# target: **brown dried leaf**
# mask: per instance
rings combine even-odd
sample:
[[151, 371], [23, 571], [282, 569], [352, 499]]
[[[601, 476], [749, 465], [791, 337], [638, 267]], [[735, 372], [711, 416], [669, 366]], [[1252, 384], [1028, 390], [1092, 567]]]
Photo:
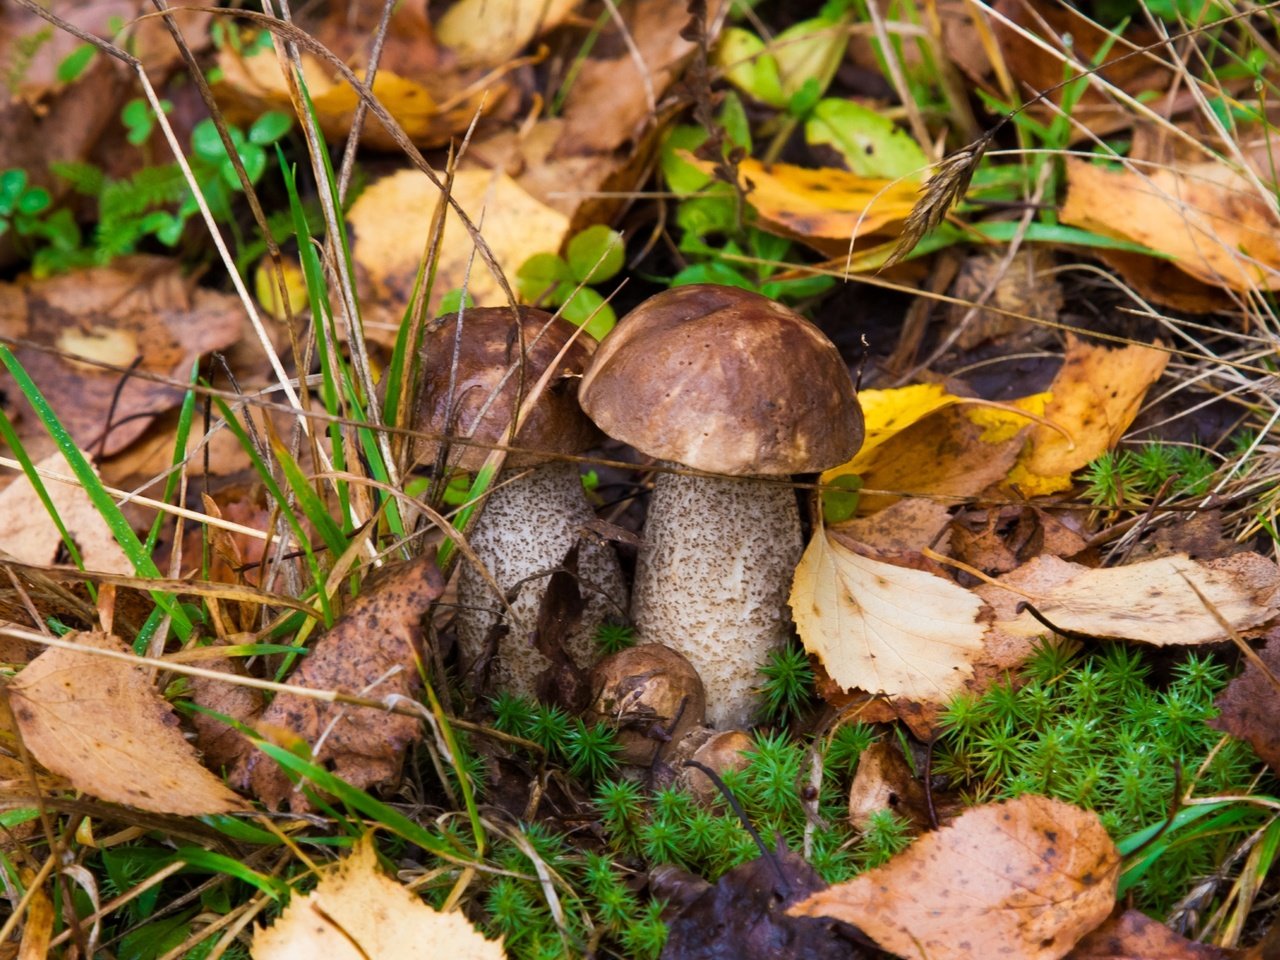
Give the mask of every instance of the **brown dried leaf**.
[[[32, 754], [48, 769], [67, 778], [77, 788], [99, 798], [155, 812], [194, 816], [243, 810], [246, 804], [198, 762], [194, 751], [182, 735], [176, 715], [156, 691], [144, 668], [84, 651], [50, 648], [25, 667], [8, 688], [11, 706], [21, 734]], [[67, 636], [87, 647], [128, 652], [120, 638], [99, 633], [74, 633]]]
[[[420, 620], [444, 588], [432, 556], [422, 555], [383, 573], [377, 582], [369, 582], [344, 615], [323, 635], [289, 678], [290, 684], [385, 700], [394, 695], [411, 698], [418, 688], [417, 660], [422, 639]], [[414, 718], [379, 709], [331, 703], [291, 694], [281, 694], [271, 703], [260, 721], [261, 727], [304, 739], [312, 746], [314, 762], [328, 766], [338, 776], [359, 788], [390, 781], [399, 776], [405, 750], [419, 737], [419, 722]], [[295, 812], [308, 808], [306, 798], [271, 759], [258, 752], [241, 760], [231, 775], [231, 782], [250, 790], [274, 810], [286, 802]]]
[[275, 924], [255, 931], [250, 949], [253, 960], [370, 960], [426, 960], [449, 956], [461, 960], [501, 960], [505, 955], [501, 942], [486, 940], [458, 910], [441, 914], [381, 870], [370, 834], [363, 837], [348, 857], [324, 873], [316, 888], [304, 896], [295, 896]]
[[1127, 910], [1115, 916], [1082, 939], [1068, 956], [1068, 960], [1228, 960], [1234, 953], [1212, 945], [1188, 940], [1157, 921], [1136, 910]]
[[932, 960], [984, 960], [996, 956], [1016, 956], [1023, 960], [1057, 960], [1107, 917], [1113, 907], [1121, 860], [1116, 848], [1095, 814], [1043, 797], [1027, 795], [1011, 801], [972, 808], [947, 826], [925, 835], [888, 864], [816, 894], [788, 911], [797, 916], [829, 916], [859, 927], [885, 949], [905, 957]]
[[972, 662], [981, 652], [985, 626], [978, 621], [982, 603], [975, 595], [949, 580], [926, 571], [896, 565], [862, 555], [855, 544], [831, 529], [817, 529], [797, 568], [789, 600], [795, 623], [807, 650], [819, 658], [827, 672], [840, 686], [939, 703], [961, 689], [972, 672]]
[[[193, 675], [190, 679], [191, 699], [195, 704], [241, 722], [252, 728], [256, 724], [264, 709], [263, 691], [242, 684]], [[250, 741], [237, 729], [204, 712], [195, 712], [191, 718], [196, 734], [196, 743], [208, 765], [216, 770], [228, 770], [253, 749]], [[226, 673], [232, 678], [245, 675], [242, 658], [209, 659], [200, 663], [201, 667]]]
[[[132, 575], [134, 570], [109, 528], [78, 481], [66, 460], [59, 451], [37, 463], [35, 467], [68, 477], [70, 483], [44, 478], [43, 484], [63, 524], [79, 549], [85, 568], [96, 572]], [[15, 478], [0, 494], [0, 529], [5, 531], [1, 549], [24, 563], [46, 565], [53, 563], [62, 543], [60, 533], [31, 483], [23, 474]]]
[[1231, 681], [1215, 702], [1220, 714], [1207, 722], [1210, 726], [1248, 743], [1257, 755], [1276, 772], [1280, 772], [1280, 725], [1275, 721], [1280, 715], [1280, 691], [1276, 685], [1276, 678], [1280, 678], [1280, 637], [1273, 636], [1266, 646], [1257, 651], [1262, 663], [1271, 671], [1271, 677], [1250, 658], [1243, 673]]
[[451, 48], [463, 66], [478, 64], [498, 65], [516, 55], [535, 37], [553, 28], [567, 18], [580, 0], [548, 0], [532, 3], [527, 0], [456, 0], [434, 24], [436, 37], [440, 43]]
[[[20, 344], [13, 351], [48, 399], [81, 448], [110, 456], [147, 432], [154, 415], [180, 405], [183, 389], [95, 367], [75, 357], [118, 360], [128, 354], [123, 366], [140, 357], [137, 370], [186, 382], [193, 362], [203, 353], [224, 348], [240, 339], [243, 311], [235, 297], [195, 287], [174, 260], [139, 256], [116, 260], [114, 264], [42, 279], [0, 284], [0, 336], [27, 341], [64, 352], [65, 356]], [[103, 439], [110, 411], [110, 433]]]
[[889, 739], [881, 739], [872, 744], [859, 757], [857, 769], [848, 793], [848, 810], [850, 822], [860, 831], [866, 830], [873, 814], [888, 809], [910, 820], [917, 829], [926, 828], [929, 822], [924, 785], [914, 774], [897, 743]]
[[[1227, 635], [1196, 591], [1236, 630], [1244, 631], [1272, 620], [1280, 608], [1276, 593], [1280, 588], [1280, 571], [1273, 562], [1253, 553], [1243, 553], [1202, 564], [1180, 554], [1113, 568], [1089, 569], [1083, 568], [1066, 582], [1036, 595], [1035, 606], [1055, 627], [1092, 636], [1140, 641], [1158, 646], [1212, 643], [1227, 639]], [[1026, 611], [1011, 621], [996, 622], [995, 628], [1033, 636], [1046, 630]]]
[[951, 520], [948, 507], [939, 501], [922, 498], [904, 498], [866, 517], [858, 517], [830, 528], [875, 550], [887, 553], [901, 553], [930, 547], [944, 554], [950, 534], [944, 534]]

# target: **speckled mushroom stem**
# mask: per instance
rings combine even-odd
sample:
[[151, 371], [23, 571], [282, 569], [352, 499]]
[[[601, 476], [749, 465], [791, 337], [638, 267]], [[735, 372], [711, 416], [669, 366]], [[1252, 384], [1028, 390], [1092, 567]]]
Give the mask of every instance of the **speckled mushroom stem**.
[[695, 477], [664, 473], [658, 475], [651, 498], [633, 588], [632, 614], [642, 642], [662, 642], [683, 654], [693, 665], [705, 683], [707, 722], [720, 729], [748, 725], [755, 708], [753, 689], [761, 682], [757, 672], [771, 650], [786, 642], [791, 628], [786, 605], [791, 579], [802, 552], [801, 528], [794, 492], [784, 484], [763, 482], [750, 477], [730, 478]]
[[[556, 569], [595, 513], [585, 497], [575, 464], [553, 462], [531, 469], [504, 472], [498, 476], [494, 489], [469, 536], [469, 545], [505, 592], [526, 578]], [[595, 629], [609, 616], [617, 617], [626, 609], [627, 592], [616, 556], [608, 545], [585, 539], [580, 550], [578, 565], [585, 611], [578, 627], [565, 641], [566, 652], [585, 670], [598, 658], [594, 642]], [[550, 575], [525, 582], [511, 605], [515, 618], [499, 644], [491, 674], [495, 689], [534, 697], [537, 677], [550, 663], [534, 646], [533, 634]], [[482, 655], [489, 632], [505, 611], [490, 585], [470, 563], [464, 562], [458, 578], [457, 634], [465, 670]]]

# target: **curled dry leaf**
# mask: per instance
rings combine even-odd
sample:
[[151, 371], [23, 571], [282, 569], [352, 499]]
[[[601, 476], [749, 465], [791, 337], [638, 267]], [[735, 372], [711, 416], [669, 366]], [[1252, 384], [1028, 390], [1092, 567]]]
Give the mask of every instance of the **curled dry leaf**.
[[828, 674], [841, 686], [929, 702], [940, 702], [961, 689], [971, 673], [973, 660], [981, 653], [985, 626], [978, 621], [983, 603], [973, 593], [942, 577], [926, 571], [898, 566], [860, 554], [855, 543], [832, 529], [818, 529], [814, 535], [797, 568], [789, 600], [796, 626], [807, 650], [819, 658]]
[[[1280, 571], [1273, 562], [1253, 553], [1243, 553], [1201, 564], [1180, 554], [1112, 568], [1090, 569], [1072, 564], [1080, 571], [1062, 583], [1034, 595], [1036, 608], [1057, 628], [1091, 636], [1139, 641], [1158, 646], [1202, 644], [1226, 640], [1228, 635], [1206, 603], [1235, 630], [1244, 631], [1272, 620], [1280, 609]], [[995, 623], [994, 629], [1029, 635], [1043, 633], [1046, 629], [1025, 610], [1015, 620]]]
[[1224, 163], [1198, 163], [1175, 170], [1161, 169], [1141, 172], [1109, 170], [1078, 158], [1066, 159], [1068, 194], [1060, 212], [1061, 222], [1114, 237], [1134, 241], [1169, 257], [1177, 268], [1204, 283], [1243, 292], [1280, 289], [1280, 222], [1271, 206], [1248, 180], [1233, 173]]
[[[245, 803], [200, 764], [178, 726], [178, 717], [156, 691], [144, 668], [86, 651], [50, 648], [30, 663], [8, 687], [10, 702], [21, 736], [32, 754], [48, 769], [67, 778], [76, 788], [103, 800], [130, 805], [147, 811], [192, 816], [245, 810]], [[100, 633], [72, 633], [67, 638], [88, 647], [128, 653], [120, 638]]]
[[[410, 301], [418, 268], [425, 254], [432, 219], [430, 214], [441, 194], [427, 177], [418, 171], [405, 170], [375, 182], [364, 191], [349, 211], [348, 219], [354, 233], [353, 255], [363, 304], [373, 308], [366, 311], [366, 329], [371, 337], [387, 344], [393, 343], [404, 309]], [[532, 254], [558, 250], [569, 227], [569, 217], [531, 197], [508, 175], [482, 169], [460, 169], [452, 183], [452, 197], [480, 228], [498, 264], [509, 280]], [[475, 250], [458, 215], [450, 208], [442, 240], [431, 304], [432, 310], [446, 291], [466, 286], [477, 304], [500, 304], [506, 301], [501, 285]], [[404, 216], [405, 210], [422, 211], [422, 216]]]
[[971, 808], [946, 827], [925, 835], [887, 864], [815, 894], [789, 911], [794, 915], [832, 917], [860, 928], [886, 950], [903, 957], [933, 960], [985, 960], [998, 956], [1015, 956], [1022, 960], [1057, 960], [1106, 919], [1114, 904], [1120, 867], [1119, 853], [1095, 814], [1046, 797], [1027, 795], [1010, 801]]
[[381, 871], [370, 835], [360, 839], [350, 856], [325, 872], [316, 888], [304, 896], [295, 896], [274, 925], [255, 931], [250, 949], [253, 960], [369, 960], [435, 960], [446, 956], [460, 960], [502, 960], [505, 954], [500, 941], [486, 940], [459, 911], [440, 913]]
[[[418, 686], [417, 662], [422, 635], [420, 621], [444, 587], [433, 556], [423, 555], [380, 574], [376, 582], [369, 582], [344, 615], [319, 639], [288, 682], [312, 689], [337, 691], [383, 701], [394, 695], [411, 698]], [[273, 730], [284, 739], [301, 738], [312, 747], [313, 759], [352, 785], [362, 788], [398, 777], [405, 751], [420, 733], [417, 719], [380, 709], [331, 703], [294, 694], [281, 694], [269, 705], [260, 722], [262, 730]], [[263, 753], [252, 753], [237, 764], [230, 781], [252, 791], [274, 810], [287, 802], [293, 810], [305, 810], [309, 803], [274, 762]]]

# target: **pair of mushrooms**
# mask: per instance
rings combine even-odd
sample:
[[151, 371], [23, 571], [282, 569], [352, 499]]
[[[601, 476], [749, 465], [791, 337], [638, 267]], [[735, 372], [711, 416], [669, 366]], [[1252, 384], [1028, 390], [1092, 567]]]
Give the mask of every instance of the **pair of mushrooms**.
[[[629, 608], [641, 642], [662, 642], [689, 658], [706, 685], [707, 720], [717, 728], [749, 723], [758, 668], [789, 635], [786, 599], [802, 546], [799, 513], [789, 475], [825, 470], [850, 459], [862, 443], [863, 423], [848, 370], [833, 344], [807, 320], [763, 296], [723, 285], [693, 285], [658, 293], [627, 315], [591, 355], [581, 336], [564, 351], [576, 328], [535, 309], [519, 308], [519, 330], [507, 307], [467, 311], [461, 338], [452, 317], [428, 342], [418, 430], [502, 443], [518, 401], [557, 356], [560, 369], [514, 442], [521, 450], [540, 449], [551, 455], [580, 452], [596, 442], [593, 424], [570, 417], [575, 376], [580, 407], [602, 431], [663, 462], [650, 500]], [[471, 545], [502, 588], [556, 568], [592, 514], [574, 466], [549, 462], [527, 474], [528, 457], [512, 453], [507, 467], [527, 469], [517, 481], [504, 472], [472, 534]], [[609, 548], [586, 541], [578, 568], [587, 607], [581, 632], [566, 645], [581, 667], [590, 665], [593, 625], [625, 605], [625, 587]], [[546, 579], [526, 582], [512, 607], [518, 618], [498, 650], [497, 681], [526, 694], [546, 662], [528, 643]], [[465, 569], [459, 582], [459, 641], [465, 658], [475, 658], [502, 608], [481, 576]], [[473, 470], [487, 451], [472, 449], [457, 464]], [[473, 351], [491, 365], [483, 371], [469, 362]], [[431, 445], [417, 450], [419, 461], [434, 456]], [[451, 377], [455, 339], [460, 347], [455, 377]]]

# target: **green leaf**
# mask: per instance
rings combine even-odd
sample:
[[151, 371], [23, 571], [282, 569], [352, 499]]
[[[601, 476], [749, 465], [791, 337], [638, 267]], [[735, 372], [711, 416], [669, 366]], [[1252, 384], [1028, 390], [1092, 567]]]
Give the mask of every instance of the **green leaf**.
[[0, 175], [0, 216], [11, 214], [17, 206], [19, 200], [25, 190], [28, 179], [26, 171], [19, 168], [5, 169]]
[[48, 191], [41, 187], [33, 187], [22, 194], [18, 202], [17, 208], [19, 213], [29, 215], [39, 214], [48, 208], [51, 204], [52, 200]]
[[545, 300], [548, 290], [554, 290], [560, 283], [573, 280], [573, 274], [568, 263], [555, 253], [541, 253], [530, 256], [518, 270], [516, 278], [518, 291], [526, 300], [549, 302], [552, 306], [559, 305], [560, 300]]
[[787, 104], [787, 113], [799, 119], [803, 119], [811, 112], [822, 96], [822, 88], [817, 78], [809, 77], [790, 97]]
[[680, 271], [671, 280], [672, 287], [694, 284], [711, 283], [733, 286], [752, 291], [757, 291], [756, 285], [750, 280], [735, 269], [721, 262], [712, 262], [703, 264], [694, 264]]
[[782, 102], [774, 105], [781, 106], [811, 83], [816, 84], [818, 97], [827, 89], [848, 43], [847, 35], [840, 22], [821, 16], [796, 23], [777, 35], [771, 45], [781, 82]]
[[[1047, 224], [1034, 222], [1028, 225], [1023, 235], [1027, 241], [1074, 245], [1102, 249], [1111, 249], [1132, 252], [1166, 260], [1176, 259], [1172, 255], [1152, 249], [1141, 244], [1109, 237], [1079, 228], [1056, 224]], [[1007, 242], [1020, 230], [1020, 224], [1010, 221], [991, 221], [971, 225], [971, 229], [990, 239]]]
[[197, 123], [191, 134], [191, 141], [192, 149], [196, 156], [212, 164], [219, 164], [226, 158], [227, 154], [215, 124], [212, 119], [205, 119]]
[[851, 519], [857, 511], [863, 482], [861, 476], [846, 474], [835, 478], [828, 486], [840, 489], [824, 489], [821, 494], [824, 518], [827, 523], [834, 524]]
[[[446, 292], [442, 297], [437, 309], [437, 315], [444, 315], [457, 313], [463, 305], [463, 292], [461, 288], [456, 288]], [[465, 296], [467, 309], [475, 306], [475, 300], [468, 292]]]
[[686, 199], [679, 204], [676, 211], [676, 223], [682, 233], [681, 246], [682, 252], [692, 252], [684, 248], [685, 237], [704, 238], [711, 234], [726, 234], [734, 232], [737, 226], [737, 211], [733, 197], [727, 191]]
[[810, 145], [829, 145], [840, 154], [851, 171], [860, 176], [890, 179], [907, 176], [921, 176], [929, 162], [923, 151], [908, 134], [878, 112], [853, 101], [829, 98], [819, 101], [805, 127], [805, 138]]
[[741, 99], [733, 90], [725, 92], [723, 102], [718, 119], [730, 144], [750, 153], [753, 145], [749, 119]]
[[[237, 150], [250, 184], [256, 184], [266, 169], [266, 155], [264, 150], [254, 143], [237, 144]], [[220, 165], [220, 171], [224, 180], [228, 186], [237, 191], [241, 189], [240, 179], [233, 163], [229, 158]]]
[[570, 240], [567, 251], [568, 265], [573, 277], [584, 284], [598, 284], [615, 276], [622, 268], [625, 256], [625, 245], [621, 234], [604, 225], [594, 225], [578, 233]]
[[564, 318], [584, 328], [586, 333], [600, 342], [616, 325], [617, 317], [612, 308], [596, 290], [584, 287], [572, 294], [562, 307], [561, 314]]
[[280, 111], [268, 111], [258, 118], [249, 129], [248, 138], [251, 143], [261, 146], [270, 145], [286, 134], [292, 126], [292, 117]]
[[86, 43], [80, 45], [63, 59], [56, 68], [56, 79], [63, 84], [70, 84], [82, 75], [93, 59], [96, 53], [96, 49], [93, 45]]
[[712, 178], [677, 154], [694, 151], [706, 141], [708, 133], [699, 127], [681, 125], [672, 128], [661, 147], [660, 156], [660, 166], [668, 188], [675, 193], [683, 196], [695, 193], [711, 182]]
[[763, 40], [751, 31], [737, 27], [729, 27], [722, 31], [714, 52], [714, 63], [723, 69], [725, 78], [733, 85], [756, 100], [774, 107], [784, 107], [788, 98], [784, 89], [778, 61], [767, 49]]
[[127, 103], [121, 111], [121, 120], [128, 130], [126, 138], [128, 142], [136, 146], [146, 141], [149, 136], [154, 125], [154, 121], [149, 105], [144, 99], [136, 98]]

